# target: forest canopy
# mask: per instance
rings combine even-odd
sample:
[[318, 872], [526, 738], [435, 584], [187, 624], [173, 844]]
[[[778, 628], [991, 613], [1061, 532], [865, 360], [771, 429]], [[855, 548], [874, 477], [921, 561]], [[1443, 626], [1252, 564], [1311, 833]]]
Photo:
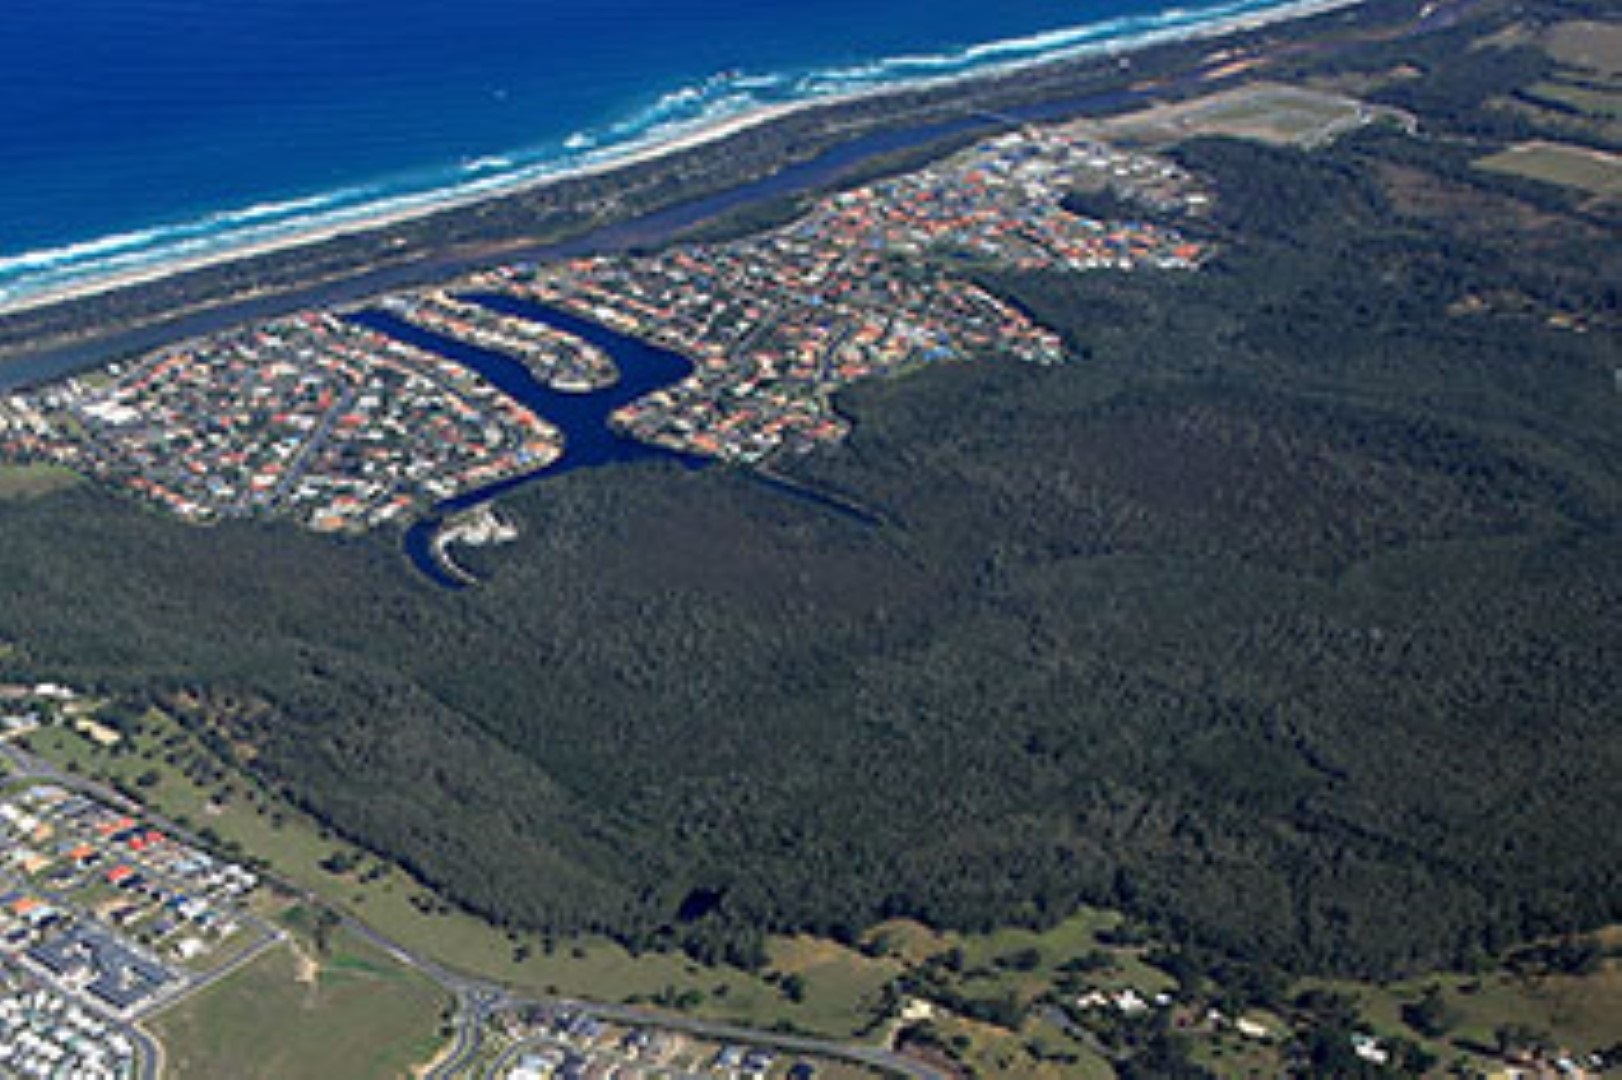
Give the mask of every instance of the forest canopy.
[[[522, 540], [482, 559], [483, 587], [447, 594], [413, 576], [392, 539], [330, 540], [259, 522], [194, 530], [84, 486], [0, 507], [0, 638], [20, 646], [3, 664], [168, 704], [297, 802], [489, 919], [749, 960], [765, 931], [808, 930], [845, 937], [894, 914], [960, 927], [1051, 922], [1084, 901], [1121, 906], [1186, 938], [1289, 967], [1373, 973], [1456, 959], [1518, 939], [1622, 918], [1622, 835], [1614, 827], [1615, 776], [1622, 774], [1622, 453], [1622, 397], [1615, 385], [1619, 266], [1615, 212], [1470, 169], [1451, 144], [1373, 129], [1311, 153], [1207, 139], [1177, 151], [1221, 196], [1205, 229], [1222, 254], [1197, 276], [990, 276], [984, 282], [1065, 335], [1073, 361], [1049, 370], [992, 362], [930, 370], [841, 399], [857, 427], [848, 447], [783, 465], [795, 480], [871, 510], [877, 524], [786, 496], [738, 471], [644, 466], [570, 474], [511, 497]], [[1444, 77], [1404, 88], [1410, 101], [1473, 102], [1536, 65], [1506, 61]]]

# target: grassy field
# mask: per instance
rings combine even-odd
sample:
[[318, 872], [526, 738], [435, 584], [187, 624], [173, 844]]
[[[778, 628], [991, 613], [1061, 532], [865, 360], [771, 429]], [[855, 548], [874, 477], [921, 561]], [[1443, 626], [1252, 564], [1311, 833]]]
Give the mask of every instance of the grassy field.
[[433, 1057], [443, 1041], [440, 1031], [449, 1001], [434, 985], [366, 945], [340, 933], [328, 954], [316, 958], [305, 946], [284, 946], [269, 952], [214, 987], [163, 1014], [149, 1026], [167, 1050], [167, 1074], [177, 1077], [274, 1077], [279, 1078], [398, 1077]]
[[[1357, 999], [1360, 1013], [1375, 1032], [1413, 1039], [1445, 1064], [1461, 1060], [1473, 1068], [1487, 1069], [1494, 1064], [1468, 1048], [1495, 1046], [1498, 1029], [1513, 1024], [1537, 1032], [1554, 1046], [1580, 1054], [1622, 1043], [1622, 960], [1605, 960], [1594, 973], [1579, 977], [1563, 975], [1524, 976], [1500, 969], [1478, 977], [1450, 973], [1381, 986], [1359, 983], [1313, 982]], [[1441, 1038], [1423, 1039], [1402, 1021], [1403, 1006], [1418, 1001], [1430, 986], [1439, 990], [1446, 1007], [1446, 1030]]]
[[1118, 914], [1094, 909], [1084, 909], [1046, 932], [1007, 927], [989, 934], [972, 935], [940, 933], [916, 923], [898, 920], [877, 926], [865, 938], [914, 966], [949, 950], [959, 949], [963, 960], [953, 988], [971, 999], [990, 1001], [1012, 996], [1025, 1006], [1054, 986], [1064, 963], [1098, 951], [1107, 954], [1111, 964], [1087, 975], [1089, 985], [1109, 989], [1133, 988], [1148, 996], [1175, 987], [1170, 975], [1142, 961], [1141, 950], [1103, 944], [1099, 935], [1118, 928], [1123, 920]]
[[1601, 120], [1614, 121], [1622, 118], [1622, 90], [1598, 88], [1559, 81], [1550, 81], [1536, 84], [1527, 92], [1533, 99], [1581, 111]]
[[1035, 1080], [1106, 1080], [1116, 1075], [1108, 1061], [1051, 1026], [1039, 1021], [1030, 1021], [1017, 1032], [958, 1017], [938, 1017], [934, 1024], [943, 1039], [955, 1048], [962, 1062], [980, 1076], [1031, 1078]]
[[1226, 1078], [1258, 1078], [1285, 1075], [1283, 1058], [1277, 1045], [1257, 1043], [1232, 1033], [1217, 1037], [1199, 1040], [1191, 1053], [1192, 1060], [1218, 1076]]
[[[104, 750], [67, 728], [48, 728], [30, 738], [35, 751], [67, 768], [117, 782], [169, 817], [252, 854], [286, 878], [406, 946], [457, 968], [536, 993], [651, 1003], [764, 1029], [786, 1026], [841, 1039], [869, 1030], [881, 1016], [887, 984], [908, 967], [952, 949], [962, 950], [963, 974], [957, 988], [967, 999], [994, 1000], [1012, 995], [1027, 1004], [1046, 991], [1063, 962], [1099, 947], [1097, 935], [1118, 925], [1119, 916], [1088, 910], [1044, 933], [1010, 929], [986, 935], [942, 934], [918, 923], [896, 921], [874, 929], [860, 949], [806, 937], [773, 939], [763, 974], [699, 965], [678, 954], [632, 956], [608, 940], [574, 940], [552, 944], [534, 935], [510, 935], [464, 913], [445, 907], [409, 876], [332, 836], [313, 821], [236, 775], [205, 778], [200, 769], [213, 759], [169, 717], [154, 712], [119, 748]], [[993, 1058], [1019, 1062], [1009, 1075], [1054, 1064], [1030, 1056], [1030, 1034], [973, 1024], [969, 1045], [991, 1075]], [[1095, 984], [1155, 991], [1171, 986], [1167, 975], [1143, 963], [1134, 949], [1109, 949], [1114, 966], [1096, 973]], [[1059, 1054], [1082, 1055], [1086, 1051], [1044, 1024], [1040, 1034]], [[998, 961], [1033, 948], [1041, 957], [1034, 967], [1017, 971]], [[341, 874], [321, 866], [335, 856], [352, 867]]]
[[1543, 141], [1535, 141], [1515, 146], [1476, 161], [1477, 167], [1490, 171], [1533, 179], [1608, 197], [1622, 197], [1622, 157], [1580, 147]]
[[1597, 141], [1597, 146], [1622, 141], [1622, 23], [1578, 20], [1559, 23], [1534, 39], [1520, 44], [1539, 44], [1560, 67], [1548, 77], [1515, 96], [1499, 101], [1497, 106], [1518, 112], [1551, 131], [1563, 133], [1578, 141]]
[[[987, 935], [942, 932], [916, 922], [895, 920], [870, 929], [857, 949], [808, 936], [772, 940], [764, 973], [702, 966], [676, 954], [634, 956], [602, 939], [549, 943], [535, 935], [510, 935], [442, 904], [409, 876], [329, 834], [237, 774], [207, 774], [213, 760], [174, 720], [155, 712], [116, 749], [99, 748], [68, 728], [46, 728], [29, 739], [35, 750], [63, 766], [120, 783], [164, 814], [250, 853], [330, 905], [348, 911], [402, 944], [457, 968], [536, 993], [648, 1003], [764, 1029], [786, 1026], [841, 1039], [869, 1031], [882, 1016], [888, 984], [907, 971], [928, 971], [964, 1003], [1012, 1003], [1024, 1016], [1017, 1031], [937, 1008], [930, 1026], [962, 1059], [985, 1076], [1110, 1076], [1106, 1060], [1044, 1019], [1034, 1006], [1065, 982], [1067, 961], [1103, 953], [1108, 963], [1077, 977], [1089, 987], [1136, 989], [1146, 995], [1176, 988], [1169, 975], [1143, 961], [1144, 949], [1113, 943], [1123, 919], [1115, 913], [1087, 908], [1045, 932], [1009, 927]], [[341, 1061], [343, 1075], [392, 1075], [431, 1055], [441, 1001], [435, 989], [386, 959], [343, 937], [314, 981], [291, 948], [267, 954], [214, 990], [162, 1017], [161, 1036], [173, 1040], [176, 1075], [217, 1075], [229, 1047], [277, 1043], [249, 1056], [271, 1076], [315, 1075], [315, 1060]], [[1443, 990], [1451, 1020], [1445, 1039], [1418, 1041], [1445, 1063], [1470, 1056], [1453, 1041], [1490, 1047], [1500, 1026], [1514, 1022], [1549, 1032], [1563, 1044], [1583, 1051], [1622, 1041], [1622, 963], [1612, 960], [1586, 978], [1446, 975], [1384, 986], [1318, 982], [1354, 996], [1372, 1030], [1415, 1038], [1401, 1019], [1401, 1008], [1435, 984]], [[1221, 1076], [1275, 1075], [1279, 1052], [1229, 1034], [1196, 1041], [1195, 1059]], [[343, 1019], [375, 997], [387, 1004], [365, 1023]], [[340, 874], [322, 866], [335, 856], [350, 867]], [[286, 900], [265, 899], [266, 914], [285, 908]], [[357, 1033], [341, 1050], [326, 1044]]]
[[905, 968], [898, 960], [873, 957], [831, 941], [809, 937], [775, 938], [769, 945], [770, 970], [800, 980], [803, 985], [803, 996], [797, 1010], [803, 1024], [824, 1030], [848, 1027], [853, 1017], [873, 1017], [882, 1009], [886, 987]]
[[1622, 77], [1622, 23], [1578, 20], [1565, 22], [1551, 28], [1545, 39], [1545, 48], [1554, 59], [1565, 65], [1608, 76]]
[[69, 470], [57, 466], [44, 464], [25, 465], [0, 465], [0, 500], [34, 498], [73, 486], [81, 482], [81, 478]]
[[1131, 113], [1106, 121], [1104, 127], [1113, 135], [1155, 145], [1175, 143], [1196, 135], [1223, 135], [1279, 145], [1311, 146], [1323, 143], [1364, 123], [1364, 110], [1357, 101], [1343, 96], [1305, 88], [1264, 82], [1217, 92], [1203, 97]]
[[[172, 718], [153, 712], [120, 748], [101, 749], [70, 729], [55, 726], [33, 734], [29, 741], [34, 751], [63, 767], [117, 784], [176, 822], [263, 861], [277, 875], [354, 916], [400, 944], [459, 970], [535, 993], [568, 995], [606, 1001], [680, 1003], [683, 1012], [767, 1028], [783, 1025], [831, 1037], [849, 1037], [873, 1023], [881, 989], [895, 968], [831, 943], [773, 942], [770, 979], [732, 968], [709, 968], [672, 953], [634, 956], [616, 944], [599, 938], [551, 944], [537, 934], [511, 934], [443, 903], [411, 876], [330, 834], [317, 823], [235, 773], [203, 778], [220, 765]], [[775, 981], [792, 973], [803, 982], [803, 1000], [793, 1001]], [[327, 869], [334, 857], [351, 867], [340, 874]]]

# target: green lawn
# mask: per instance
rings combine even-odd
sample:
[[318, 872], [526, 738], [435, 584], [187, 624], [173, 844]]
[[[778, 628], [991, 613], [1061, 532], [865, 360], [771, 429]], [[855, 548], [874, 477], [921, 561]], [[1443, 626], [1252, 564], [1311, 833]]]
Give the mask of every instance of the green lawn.
[[1550, 55], [1560, 63], [1604, 75], [1622, 76], [1622, 23], [1575, 20], [1562, 23], [1552, 28], [1546, 36], [1545, 46]]
[[1018, 1032], [1011, 1032], [990, 1025], [943, 1015], [933, 1025], [943, 1038], [957, 1046], [962, 1061], [979, 1077], [1027, 1080], [1109, 1080], [1117, 1074], [1106, 1060], [1049, 1025], [1033, 1020]]
[[[1557, 1046], [1581, 1053], [1622, 1043], [1622, 960], [1606, 960], [1595, 973], [1580, 978], [1567, 976], [1521, 977], [1506, 971], [1493, 971], [1478, 978], [1449, 974], [1380, 986], [1356, 983], [1316, 983], [1357, 998], [1361, 1014], [1377, 1032], [1414, 1039], [1445, 1063], [1464, 1054], [1458, 1043], [1492, 1047], [1499, 1027], [1519, 1024], [1549, 1036]], [[1402, 1005], [1418, 1000], [1428, 986], [1440, 987], [1449, 1013], [1449, 1026], [1442, 1039], [1422, 1039], [1401, 1020]]]
[[[878, 926], [866, 936], [869, 941], [878, 941], [908, 963], [919, 964], [954, 947], [962, 952], [961, 976], [956, 981], [959, 992], [980, 1000], [993, 1000], [1013, 995], [1025, 1004], [1046, 992], [1056, 981], [1064, 964], [1082, 956], [1101, 951], [1108, 954], [1113, 964], [1083, 976], [1088, 985], [1112, 989], [1131, 987], [1146, 995], [1176, 988], [1172, 977], [1142, 961], [1141, 950], [1100, 944], [1099, 934], [1120, 926], [1121, 915], [1086, 907], [1047, 931], [1006, 928], [987, 934], [938, 933], [920, 925], [900, 920]], [[1024, 969], [1011, 962], [1021, 954], [1033, 954], [1036, 963]]]
[[1622, 196], [1622, 158], [1581, 147], [1541, 141], [1518, 145], [1479, 160], [1474, 164], [1485, 170], [1524, 177], [1595, 194], [1615, 197]]
[[1066, 962], [1096, 950], [1108, 952], [1114, 966], [1088, 975], [1086, 980], [1093, 985], [1109, 988], [1132, 988], [1149, 995], [1175, 989], [1175, 981], [1166, 973], [1143, 962], [1140, 950], [1101, 946], [1097, 936], [1102, 932], [1118, 927], [1123, 920], [1118, 914], [1092, 909], [1084, 909], [1050, 930], [1039, 932], [1017, 929], [1004, 929], [988, 934], [962, 937], [966, 969], [1004, 969], [998, 962], [1024, 950], [1034, 949], [1041, 955], [1039, 964], [1029, 973], [1006, 972], [1001, 976], [1003, 980], [1027, 986], [1033, 982], [1048, 983], [1056, 976], [1058, 968]]
[[360, 942], [340, 933], [329, 956], [312, 965], [289, 945], [274, 949], [214, 987], [162, 1014], [148, 1026], [166, 1049], [167, 1074], [178, 1078], [253, 1077], [323, 1080], [330, 1078], [399, 1077], [433, 1057], [443, 1043], [440, 1031], [449, 1000], [435, 985]]
[[[853, 1030], [853, 1019], [864, 1020], [877, 1014], [887, 985], [904, 970], [902, 962], [876, 958], [829, 940], [808, 937], [776, 938], [769, 945], [770, 970], [802, 980], [803, 1000], [789, 1009], [795, 1022], [810, 1029], [844, 1033]], [[782, 1013], [785, 1003], [774, 991], [773, 1000], [764, 1003], [764, 1013]]]
[[81, 478], [71, 471], [57, 466], [45, 464], [0, 465], [0, 500], [34, 498], [73, 486], [81, 482]]
[[1276, 1045], [1259, 1043], [1231, 1033], [1222, 1036], [1194, 1041], [1190, 1057], [1198, 1064], [1222, 1078], [1251, 1078], [1274, 1077], [1284, 1074], [1282, 1055]]
[[1622, 91], [1614, 89], [1599, 89], [1557, 81], [1549, 81], [1534, 85], [1529, 91], [1530, 96], [1542, 102], [1550, 102], [1576, 109], [1600, 120], [1622, 120]]

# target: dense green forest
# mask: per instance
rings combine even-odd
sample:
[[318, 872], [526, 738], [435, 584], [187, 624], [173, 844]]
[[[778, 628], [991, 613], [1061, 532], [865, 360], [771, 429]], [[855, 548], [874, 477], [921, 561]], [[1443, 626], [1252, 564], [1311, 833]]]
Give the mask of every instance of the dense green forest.
[[[987, 361], [863, 387], [840, 404], [857, 422], [849, 446], [781, 466], [797, 479], [873, 510], [877, 525], [785, 496], [739, 472], [646, 466], [566, 475], [511, 497], [522, 541], [479, 557], [488, 583], [465, 593], [440, 592], [413, 576], [389, 538], [337, 542], [262, 523], [194, 530], [88, 488], [0, 505], [0, 638], [21, 646], [5, 665], [176, 704], [232, 755], [341, 830], [404, 862], [449, 896], [499, 922], [609, 932], [640, 947], [678, 942], [702, 955], [751, 959], [764, 930], [808, 929], [845, 937], [891, 914], [969, 928], [1056, 919], [1082, 900], [1123, 907], [1201, 945], [1287, 967], [1375, 973], [1461, 959], [1529, 936], [1622, 918], [1622, 836], [1614, 824], [1622, 768], [1622, 388], [1617, 383], [1621, 270], [1615, 210], [1469, 169], [1468, 146], [1375, 128], [1314, 153], [1209, 139], [1177, 150], [1221, 195], [1205, 231], [1221, 255], [1199, 275], [987, 277], [992, 286], [1066, 334], [1075, 362], [1048, 370]], [[1401, 92], [1482, 103], [1504, 77], [1496, 63], [1475, 83], [1438, 69]]]

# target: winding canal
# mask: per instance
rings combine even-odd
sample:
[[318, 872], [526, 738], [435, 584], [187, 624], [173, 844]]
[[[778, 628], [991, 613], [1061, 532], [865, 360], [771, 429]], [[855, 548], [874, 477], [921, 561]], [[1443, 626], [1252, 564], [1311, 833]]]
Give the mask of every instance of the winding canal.
[[579, 469], [662, 458], [696, 469], [708, 460], [657, 447], [623, 435], [610, 424], [610, 415], [625, 405], [687, 377], [694, 367], [687, 358], [558, 310], [511, 296], [479, 293], [463, 297], [500, 313], [535, 321], [580, 338], [604, 350], [614, 362], [620, 375], [614, 385], [590, 393], [565, 393], [547, 387], [516, 359], [420, 328], [382, 310], [368, 309], [350, 316], [358, 324], [466, 366], [560, 430], [564, 439], [564, 453], [549, 466], [465, 492], [444, 501], [406, 531], [404, 550], [414, 566], [434, 583], [450, 589], [464, 588], [468, 582], [444, 564], [435, 539], [448, 516], [471, 510], [524, 485]]

